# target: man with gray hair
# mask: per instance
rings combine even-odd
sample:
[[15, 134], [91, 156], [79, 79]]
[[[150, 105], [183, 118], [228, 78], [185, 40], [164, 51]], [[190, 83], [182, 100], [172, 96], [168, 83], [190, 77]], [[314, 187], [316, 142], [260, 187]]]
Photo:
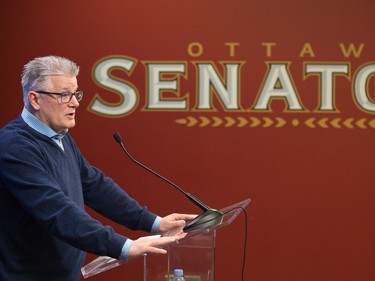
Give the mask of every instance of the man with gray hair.
[[[82, 155], [68, 131], [75, 126], [76, 112], [83, 97], [83, 91], [79, 89], [77, 79], [79, 68], [75, 63], [63, 57], [49, 56], [34, 59], [24, 66], [22, 77], [24, 108], [20, 115], [0, 130], [0, 281], [77, 281], [80, 277], [80, 270], [83, 265], [85, 252], [126, 260], [147, 252], [162, 254], [166, 252], [162, 247], [183, 237], [182, 229], [187, 221], [191, 220], [196, 216], [185, 214], [172, 214], [161, 218], [141, 206], [114, 182], [101, 171], [89, 163]], [[116, 233], [111, 227], [103, 225], [85, 212], [84, 204], [113, 221], [131, 229], [143, 230], [152, 233], [168, 234], [157, 239], [153, 238], [133, 240]]]

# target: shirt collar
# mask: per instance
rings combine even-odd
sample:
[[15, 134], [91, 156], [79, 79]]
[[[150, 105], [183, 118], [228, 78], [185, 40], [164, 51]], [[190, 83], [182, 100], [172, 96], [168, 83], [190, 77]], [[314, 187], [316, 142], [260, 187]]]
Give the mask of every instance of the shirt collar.
[[32, 128], [38, 132], [50, 138], [53, 138], [61, 140], [66, 134], [68, 131], [68, 129], [66, 129], [60, 134], [58, 134], [53, 130], [36, 117], [32, 114], [24, 107], [21, 116], [26, 123]]

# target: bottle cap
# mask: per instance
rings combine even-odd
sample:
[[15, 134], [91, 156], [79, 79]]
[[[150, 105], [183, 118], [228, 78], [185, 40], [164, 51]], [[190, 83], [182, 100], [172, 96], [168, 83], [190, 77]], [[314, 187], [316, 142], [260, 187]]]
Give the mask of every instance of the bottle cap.
[[182, 277], [183, 275], [183, 270], [181, 269], [175, 269], [174, 272], [174, 276], [177, 277]]

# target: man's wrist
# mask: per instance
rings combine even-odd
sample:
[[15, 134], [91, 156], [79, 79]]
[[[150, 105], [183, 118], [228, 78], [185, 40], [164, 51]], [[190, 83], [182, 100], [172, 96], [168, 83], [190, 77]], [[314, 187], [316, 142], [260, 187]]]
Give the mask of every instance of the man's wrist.
[[162, 218], [158, 216], [155, 219], [155, 220], [152, 226], [151, 233], [157, 233], [159, 230], [160, 225]]
[[127, 239], [122, 248], [121, 253], [119, 259], [124, 261], [128, 261], [129, 250], [132, 242], [134, 241], [130, 239]]

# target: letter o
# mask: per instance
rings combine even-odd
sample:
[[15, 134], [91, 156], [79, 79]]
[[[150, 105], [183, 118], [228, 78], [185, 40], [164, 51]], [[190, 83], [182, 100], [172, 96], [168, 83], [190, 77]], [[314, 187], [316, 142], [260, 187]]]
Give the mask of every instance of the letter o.
[[193, 42], [188, 45], [188, 54], [193, 57], [198, 57], [202, 55], [203, 53], [203, 47], [201, 43], [197, 42]]

